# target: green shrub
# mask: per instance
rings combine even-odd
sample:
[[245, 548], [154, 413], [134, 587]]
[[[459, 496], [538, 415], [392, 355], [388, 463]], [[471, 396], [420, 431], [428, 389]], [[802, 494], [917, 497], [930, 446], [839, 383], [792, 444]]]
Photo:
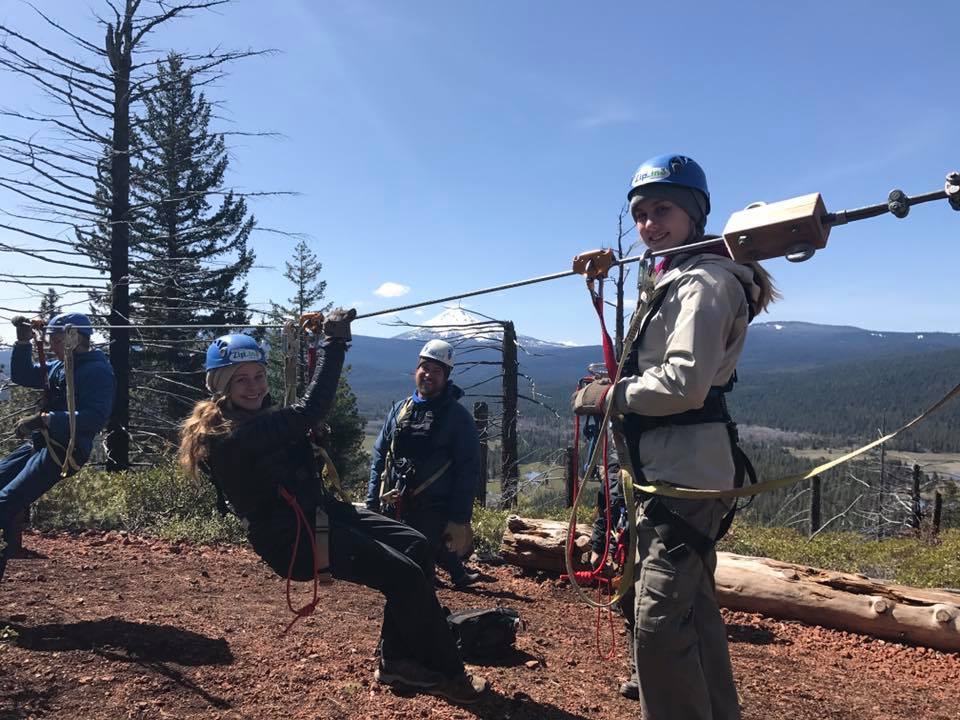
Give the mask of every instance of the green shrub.
[[120, 529], [132, 532], [145, 532], [175, 539], [190, 539], [198, 542], [235, 541], [244, 537], [239, 521], [234, 517], [223, 518], [216, 509], [216, 493], [209, 482], [196, 482], [186, 477], [174, 464], [170, 463], [143, 470], [132, 470], [113, 473], [97, 470], [85, 469], [71, 478], [61, 482], [33, 506], [32, 523], [39, 528], [77, 528]]
[[506, 519], [513, 511], [486, 507], [476, 504], [474, 508], [472, 523], [474, 538], [474, 547], [476, 552], [481, 555], [485, 554], [489, 555], [498, 553], [506, 527]]

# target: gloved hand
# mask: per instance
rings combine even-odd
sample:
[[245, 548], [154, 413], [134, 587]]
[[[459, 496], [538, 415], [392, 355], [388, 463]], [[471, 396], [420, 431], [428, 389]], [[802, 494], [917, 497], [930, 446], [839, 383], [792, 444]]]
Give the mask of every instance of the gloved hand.
[[350, 330], [350, 324], [357, 314], [355, 309], [345, 310], [341, 308], [335, 308], [325, 317], [322, 328], [323, 334], [327, 340], [337, 339], [349, 342], [353, 339]]
[[600, 555], [595, 550], [591, 550], [589, 558], [589, 563], [592, 568], [596, 568], [600, 560]]
[[45, 420], [45, 415], [42, 413], [36, 413], [23, 419], [16, 425], [15, 432], [18, 438], [26, 438], [30, 436], [33, 431], [47, 428]]
[[17, 315], [10, 320], [16, 329], [17, 342], [30, 342], [33, 338], [33, 331], [29, 319], [22, 315]]
[[612, 399], [611, 391], [613, 386], [608, 378], [599, 378], [589, 383], [575, 393], [572, 399], [572, 411], [578, 415], [594, 415], [601, 416], [605, 414], [608, 397]]
[[456, 523], [449, 521], [446, 526], [442, 537], [445, 541], [448, 549], [453, 552], [459, 557], [465, 556], [471, 548], [473, 539], [472, 526], [468, 523], [464, 524]]

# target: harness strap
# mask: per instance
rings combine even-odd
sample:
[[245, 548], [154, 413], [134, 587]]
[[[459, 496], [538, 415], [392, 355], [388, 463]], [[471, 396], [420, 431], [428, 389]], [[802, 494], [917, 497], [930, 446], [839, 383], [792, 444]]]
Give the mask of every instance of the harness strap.
[[415, 497], [420, 494], [444, 474], [452, 465], [452, 460], [448, 460], [434, 473], [426, 480], [418, 485], [408, 493], [410, 498]]
[[380, 484], [378, 496], [382, 498], [386, 492], [392, 489], [390, 485], [392, 481], [391, 477], [392, 473], [395, 455], [398, 432], [400, 425], [412, 411], [413, 400], [412, 396], [407, 398], [395, 415], [394, 426], [388, 446], [383, 470], [380, 475]]

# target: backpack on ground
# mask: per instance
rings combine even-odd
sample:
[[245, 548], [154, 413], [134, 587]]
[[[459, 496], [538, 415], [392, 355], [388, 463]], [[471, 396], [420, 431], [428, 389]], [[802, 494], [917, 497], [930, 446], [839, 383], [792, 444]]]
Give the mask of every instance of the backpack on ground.
[[514, 651], [514, 644], [518, 629], [522, 628], [522, 621], [518, 612], [512, 608], [497, 607], [493, 608], [466, 610], [448, 614], [447, 623], [456, 636], [463, 658], [482, 660], [495, 660], [504, 658]]

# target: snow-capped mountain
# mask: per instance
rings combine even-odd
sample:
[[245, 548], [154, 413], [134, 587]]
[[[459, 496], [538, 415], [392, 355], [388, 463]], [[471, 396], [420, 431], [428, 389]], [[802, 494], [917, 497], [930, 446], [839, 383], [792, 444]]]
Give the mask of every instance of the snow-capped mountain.
[[[395, 336], [394, 339], [415, 340], [443, 339], [453, 342], [465, 340], [485, 341], [492, 344], [502, 342], [502, 330], [499, 324], [484, 317], [470, 312], [462, 307], [448, 307], [436, 316], [417, 324], [409, 330]], [[529, 336], [518, 335], [518, 342], [525, 350], [532, 351], [572, 347], [573, 345], [540, 340]]]

